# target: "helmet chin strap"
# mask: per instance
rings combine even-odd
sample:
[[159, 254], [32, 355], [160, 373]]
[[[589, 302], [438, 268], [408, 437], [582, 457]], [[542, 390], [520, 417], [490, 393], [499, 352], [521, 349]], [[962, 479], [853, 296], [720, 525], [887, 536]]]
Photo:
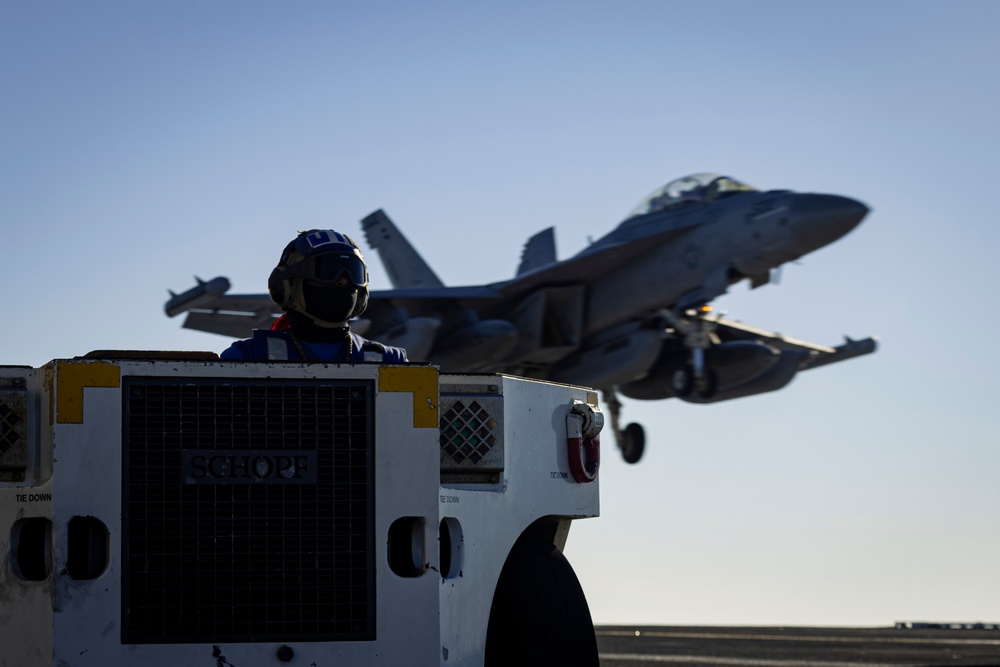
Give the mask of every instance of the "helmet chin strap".
[[347, 323], [346, 321], [336, 322], [329, 322], [315, 317], [307, 312], [298, 310], [296, 308], [296, 311], [304, 316], [317, 326], [332, 329], [338, 329], [346, 327]]
[[347, 327], [347, 322], [332, 323], [317, 319], [313, 318], [313, 323], [319, 326], [326, 328], [331, 328], [338, 329]]
[[345, 323], [331, 323], [319, 320], [297, 310], [289, 310], [289, 331], [294, 335], [308, 341], [317, 342], [337, 342], [349, 337], [349, 325]]

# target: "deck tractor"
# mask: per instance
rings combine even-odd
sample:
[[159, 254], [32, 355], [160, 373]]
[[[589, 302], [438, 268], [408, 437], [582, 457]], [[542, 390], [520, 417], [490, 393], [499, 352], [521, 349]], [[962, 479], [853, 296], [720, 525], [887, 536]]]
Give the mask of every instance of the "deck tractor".
[[37, 367], [0, 366], [0, 663], [6, 667], [119, 665], [245, 667], [287, 664], [319, 667], [385, 665], [391, 666], [598, 665], [595, 633], [583, 590], [562, 552], [572, 520], [599, 515], [599, 434], [604, 422], [593, 390], [494, 374], [447, 374], [430, 365], [260, 363], [221, 361], [212, 353], [102, 351]]

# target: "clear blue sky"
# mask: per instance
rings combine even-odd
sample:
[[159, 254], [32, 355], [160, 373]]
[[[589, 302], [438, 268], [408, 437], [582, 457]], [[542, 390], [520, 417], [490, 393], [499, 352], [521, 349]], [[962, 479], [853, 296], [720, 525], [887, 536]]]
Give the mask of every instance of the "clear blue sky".
[[[750, 292], [742, 285], [715, 304], [735, 319], [819, 343], [837, 344], [843, 335], [880, 335], [879, 354], [804, 374], [781, 392], [712, 406], [627, 401], [624, 418], [646, 423], [650, 445], [641, 466], [626, 467], [605, 441], [601, 518], [575, 525], [567, 548], [599, 623], [884, 625], [899, 620], [1000, 621], [1000, 445], [996, 278], [998, 241], [1000, 2], [370, 2], [7, 2], [0, 4], [0, 267], [7, 324], [0, 332], [2, 363], [35, 365], [97, 349], [224, 349], [227, 339], [183, 330], [161, 311], [168, 289], [190, 288], [193, 277], [229, 276], [236, 292], [261, 292], [281, 247], [300, 229], [325, 226], [359, 234], [358, 219], [383, 206], [449, 285], [491, 282], [512, 276], [525, 238], [554, 224], [561, 257], [612, 228], [649, 191], [675, 177], [705, 170], [725, 173], [756, 186], [849, 195], [874, 209], [853, 234], [784, 270], [782, 284]], [[371, 251], [373, 287], [390, 286]]]

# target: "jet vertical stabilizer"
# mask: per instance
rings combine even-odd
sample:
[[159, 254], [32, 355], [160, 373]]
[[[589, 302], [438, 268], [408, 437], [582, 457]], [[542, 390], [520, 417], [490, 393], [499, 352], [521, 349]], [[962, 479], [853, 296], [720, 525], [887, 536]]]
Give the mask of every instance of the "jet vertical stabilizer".
[[361, 222], [367, 243], [377, 251], [393, 287], [398, 288], [423, 288], [444, 287], [443, 283], [421, 257], [381, 208], [365, 217]]
[[554, 227], [550, 227], [529, 238], [522, 251], [521, 260], [517, 272], [518, 276], [557, 262], [556, 255], [554, 232]]

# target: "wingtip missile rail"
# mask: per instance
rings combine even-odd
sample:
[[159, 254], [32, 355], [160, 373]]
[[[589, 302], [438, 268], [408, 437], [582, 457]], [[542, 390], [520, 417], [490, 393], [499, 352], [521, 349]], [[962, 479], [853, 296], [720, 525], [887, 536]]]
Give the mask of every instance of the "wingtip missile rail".
[[169, 290], [171, 297], [164, 306], [167, 316], [172, 317], [210, 303], [228, 291], [231, 286], [229, 279], [220, 276], [208, 281], [204, 281], [196, 276], [195, 280], [199, 283], [194, 287], [180, 294], [176, 294]]

